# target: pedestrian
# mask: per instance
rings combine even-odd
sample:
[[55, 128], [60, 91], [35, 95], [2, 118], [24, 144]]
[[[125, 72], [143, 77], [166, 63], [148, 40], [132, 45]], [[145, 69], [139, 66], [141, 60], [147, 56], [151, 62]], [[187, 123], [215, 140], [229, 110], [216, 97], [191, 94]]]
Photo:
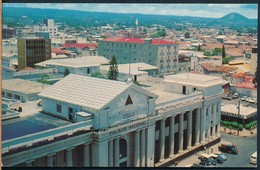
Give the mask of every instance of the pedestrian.
[[213, 153], [213, 147], [211, 147], [211, 153]]

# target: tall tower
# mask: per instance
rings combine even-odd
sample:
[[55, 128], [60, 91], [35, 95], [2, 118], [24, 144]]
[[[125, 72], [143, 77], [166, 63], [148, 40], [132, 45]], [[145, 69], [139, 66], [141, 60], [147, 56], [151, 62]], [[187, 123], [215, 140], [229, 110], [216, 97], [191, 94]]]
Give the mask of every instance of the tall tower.
[[27, 38], [23, 39], [18, 39], [18, 69], [20, 70], [26, 67], [34, 67], [34, 64], [40, 62], [50, 59], [51, 59], [51, 39], [35, 38]]
[[135, 22], [136, 26], [136, 32], [139, 32], [138, 20], [137, 17]]

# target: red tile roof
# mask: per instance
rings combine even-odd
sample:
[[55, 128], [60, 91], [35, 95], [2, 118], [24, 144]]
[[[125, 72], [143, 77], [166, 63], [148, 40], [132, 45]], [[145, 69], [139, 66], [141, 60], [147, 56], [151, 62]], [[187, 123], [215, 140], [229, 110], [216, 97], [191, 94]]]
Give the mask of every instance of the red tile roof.
[[[113, 37], [111, 38], [107, 38], [103, 40], [100, 41], [116, 42], [129, 43], [145, 44], [144, 43], [144, 39], [140, 38], [131, 38], [127, 37], [129, 38], [119, 37]], [[174, 42], [158, 39], [152, 39], [150, 43], [150, 44], [157, 45], [165, 45], [176, 44], [176, 42]]]
[[245, 74], [243, 73], [235, 73], [230, 75], [234, 78], [244, 78], [245, 76]]
[[88, 43], [78, 43], [74, 44], [63, 44], [62, 46], [66, 48], [82, 48], [80, 49], [87, 48], [97, 48], [97, 44], [93, 43], [92, 44]]
[[230, 72], [237, 70], [237, 68], [235, 67], [228, 66], [216, 65], [213, 63], [202, 63], [201, 66], [205, 69], [209, 71], [214, 71], [227, 73]]
[[52, 48], [51, 52], [52, 50], [52, 54], [53, 53], [57, 54], [55, 55], [60, 54], [71, 54], [71, 51], [65, 50], [63, 50], [59, 48]]

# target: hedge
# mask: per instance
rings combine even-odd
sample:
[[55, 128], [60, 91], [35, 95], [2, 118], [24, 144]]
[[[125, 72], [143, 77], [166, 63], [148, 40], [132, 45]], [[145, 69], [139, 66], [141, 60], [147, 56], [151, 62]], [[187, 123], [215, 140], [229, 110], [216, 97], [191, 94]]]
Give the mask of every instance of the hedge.
[[245, 125], [245, 129], [250, 130], [253, 128], [255, 128], [257, 124], [257, 121], [252, 121], [254, 122], [251, 122]]
[[242, 124], [238, 124], [237, 122], [222, 121], [221, 120], [221, 124], [224, 128], [225, 127], [229, 128], [230, 127], [233, 129], [238, 129], [238, 127], [240, 131], [242, 131], [244, 127]]

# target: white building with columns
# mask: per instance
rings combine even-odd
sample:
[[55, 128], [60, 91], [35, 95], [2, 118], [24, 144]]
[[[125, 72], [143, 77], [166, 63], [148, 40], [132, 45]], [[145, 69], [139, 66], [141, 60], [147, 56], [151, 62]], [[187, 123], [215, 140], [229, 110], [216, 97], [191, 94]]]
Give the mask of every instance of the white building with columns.
[[[145, 83], [146, 87], [142, 87], [129, 83], [100, 79], [79, 75], [70, 74], [52, 86], [42, 91], [39, 95], [42, 100], [42, 112], [63, 119], [67, 120], [73, 123], [64, 127], [48, 130], [48, 133], [43, 132], [30, 135], [31, 137], [8, 140], [3, 142], [3, 166], [45, 166], [50, 167], [54, 166], [95, 167], [153, 167], [166, 166], [186, 157], [191, 154], [220, 141], [221, 90], [222, 84], [222, 79], [217, 77], [201, 75], [192, 73], [183, 73], [181, 74], [166, 76], [162, 83], [149, 81]], [[15, 152], [14, 148], [20, 148], [19, 152]]]

